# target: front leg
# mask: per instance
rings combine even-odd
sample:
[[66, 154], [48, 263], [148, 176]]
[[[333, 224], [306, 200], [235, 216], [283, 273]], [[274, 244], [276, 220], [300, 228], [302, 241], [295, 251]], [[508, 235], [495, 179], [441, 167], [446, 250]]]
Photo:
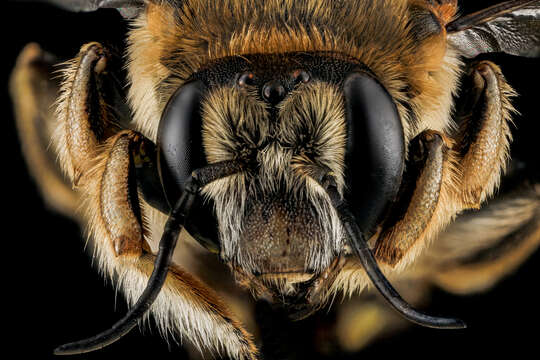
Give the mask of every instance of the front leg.
[[[131, 304], [135, 303], [143, 291], [153, 270], [155, 257], [146, 241], [147, 232], [139, 192], [149, 198], [154, 198], [147, 184], [155, 183], [156, 153], [154, 144], [142, 135], [130, 130], [121, 130], [117, 115], [110, 109], [117, 109], [121, 104], [107, 102], [111, 97], [102, 90], [115, 88], [109, 81], [115, 78], [108, 72], [109, 54], [96, 42], [83, 47], [78, 57], [73, 61], [65, 72], [65, 80], [58, 113], [60, 122], [56, 136], [57, 146], [66, 171], [84, 200], [85, 216], [101, 270], [117, 282]], [[234, 359], [255, 359], [257, 352], [251, 337], [219, 297], [203, 283], [177, 266], [172, 266], [161, 291], [150, 310], [163, 334], [175, 333], [187, 338], [199, 348], [206, 348], [216, 352], [222, 351]]]
[[412, 249], [423, 241], [430, 226], [438, 205], [444, 183], [450, 176], [448, 167], [444, 167], [449, 158], [449, 149], [443, 135], [434, 131], [426, 130], [413, 139], [409, 148], [409, 159], [407, 163], [403, 182], [399, 194], [399, 200], [384, 225], [385, 229], [381, 234], [376, 244], [375, 254], [378, 259], [391, 266], [396, 266], [407, 254], [414, 256]]
[[511, 115], [514, 111], [510, 99], [516, 95], [512, 88], [507, 84], [499, 68], [494, 64], [488, 61], [482, 61], [472, 66], [468, 79], [470, 83], [468, 96], [470, 103], [466, 103], [458, 119], [459, 131], [456, 137], [456, 146], [460, 159], [461, 180], [453, 193], [463, 209], [479, 208], [484, 200], [491, 195], [498, 186], [502, 175], [508, 163], [511, 134], [509, 126]]
[[[432, 155], [428, 155], [421, 171], [416, 171], [410, 163], [406, 172], [419, 174], [412, 180], [406, 178], [393, 214], [383, 226], [383, 230], [376, 243], [375, 254], [379, 260], [399, 270], [411, 263], [426, 246], [430, 239], [434, 238], [458, 213], [466, 209], [479, 208], [482, 202], [493, 193], [498, 184], [507, 162], [510, 137], [509, 124], [512, 108], [509, 100], [514, 94], [497, 67], [492, 63], [485, 61], [474, 65], [468, 79], [471, 83], [467, 97], [468, 101], [460, 111], [459, 128], [454, 141], [444, 137], [449, 149], [439, 149], [433, 145], [426, 146]], [[412, 158], [416, 155], [413, 141]]]
[[93, 217], [91, 228], [102, 229], [106, 234], [97, 234], [93, 237], [103, 236], [109, 240], [115, 256], [130, 256], [141, 257], [144, 248], [149, 251], [149, 246], [144, 242], [143, 231], [142, 214], [138, 199], [136, 177], [134, 171], [136, 165], [134, 159], [139, 158], [137, 151], [143, 143], [150, 143], [147, 139], [132, 131], [123, 131], [109, 139], [103, 147], [109, 150], [102, 152], [95, 168], [88, 175], [93, 184], [88, 184], [85, 188], [96, 189], [88, 194], [89, 212]]
[[60, 157], [60, 163], [76, 188], [84, 179], [84, 175], [88, 174], [95, 158], [99, 155], [100, 145], [120, 130], [114, 110], [122, 107], [123, 99], [114, 103], [110, 101], [110, 89], [117, 89], [112, 78], [112, 74], [107, 71], [111, 57], [99, 43], [89, 43], [82, 47], [77, 57], [67, 63], [64, 72], [64, 79], [61, 89], [57, 107], [58, 129], [53, 139]]

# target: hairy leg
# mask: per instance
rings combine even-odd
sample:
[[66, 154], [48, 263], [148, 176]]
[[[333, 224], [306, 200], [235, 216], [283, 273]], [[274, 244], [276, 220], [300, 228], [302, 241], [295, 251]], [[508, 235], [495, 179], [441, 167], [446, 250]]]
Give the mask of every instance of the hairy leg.
[[419, 267], [419, 271], [424, 271], [426, 276], [432, 278], [434, 283], [450, 292], [464, 294], [486, 290], [492, 286], [503, 277], [511, 273], [533, 253], [540, 246], [540, 189], [539, 185], [522, 184], [519, 188], [493, 201], [479, 211], [473, 211], [462, 215], [441, 234], [433, 245], [427, 252]]
[[10, 89], [14, 104], [14, 110], [19, 138], [29, 170], [38, 185], [42, 195], [49, 206], [68, 217], [74, 217], [79, 201], [79, 195], [72, 190], [71, 183], [62, 172], [56, 160], [56, 154], [50, 146], [50, 140], [55, 124], [54, 103], [58, 95], [60, 85], [58, 77], [54, 75], [56, 58], [52, 55], [45, 52], [36, 43], [26, 45], [17, 59], [16, 65], [11, 77]]
[[376, 258], [393, 267], [406, 256], [417, 257], [412, 250], [420, 244], [430, 229], [432, 219], [440, 199], [441, 191], [447, 176], [444, 165], [447, 160], [448, 147], [444, 142], [442, 135], [429, 130], [423, 132], [413, 139], [410, 146], [410, 158], [406, 167], [406, 171], [397, 206], [384, 225], [388, 229], [382, 232], [376, 244], [375, 252]]
[[401, 194], [395, 207], [397, 214], [393, 214], [383, 228], [386, 228], [377, 240], [375, 252], [380, 260], [397, 270], [402, 270], [420, 255], [430, 241], [460, 212], [467, 209], [478, 208], [485, 199], [491, 195], [498, 185], [507, 162], [510, 137], [509, 124], [512, 109], [509, 99], [515, 94], [505, 81], [498, 67], [490, 62], [484, 61], [473, 65], [468, 75], [469, 89], [467, 96], [468, 102], [462, 107], [458, 120], [459, 130], [450, 138], [440, 135], [445, 140], [448, 148], [436, 156], [437, 150], [430, 150], [435, 153], [427, 158], [421, 171], [415, 170], [414, 164], [408, 164], [407, 173], [417, 173], [415, 180], [405, 179]]

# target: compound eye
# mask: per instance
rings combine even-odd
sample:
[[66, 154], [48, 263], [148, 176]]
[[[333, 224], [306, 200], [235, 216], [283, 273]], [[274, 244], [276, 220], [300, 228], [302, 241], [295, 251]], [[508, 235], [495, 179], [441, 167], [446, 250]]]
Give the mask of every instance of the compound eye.
[[309, 74], [309, 73], [304, 70], [298, 69], [299, 70], [295, 70], [292, 75], [294, 80], [296, 84], [303, 83], [307, 83], [309, 82], [311, 78]]
[[240, 74], [237, 81], [238, 86], [242, 87], [255, 85], [254, 84], [255, 82], [255, 75], [251, 72], [247, 72]]
[[403, 130], [398, 111], [393, 99], [381, 84], [369, 75], [361, 73], [352, 73], [345, 80], [344, 87], [348, 132], [347, 154], [346, 161], [348, 186], [350, 190], [348, 196], [348, 201], [356, 215], [357, 221], [363, 232], [369, 237], [385, 214], [390, 204], [394, 201], [400, 186], [404, 165], [404, 151], [405, 147]]
[[203, 85], [199, 80], [181, 86], [170, 99], [162, 115], [158, 129], [157, 144], [159, 149], [158, 158], [158, 169], [164, 192], [170, 205], [174, 205], [184, 189], [186, 181], [193, 170], [205, 165], [204, 153], [202, 149], [201, 126], [201, 116], [200, 111]]
[[[204, 86], [199, 80], [184, 85], [177, 90], [170, 99], [162, 115], [158, 129], [157, 143], [159, 151], [158, 156], [158, 170], [163, 189], [168, 202], [171, 206], [175, 204], [185, 189], [186, 181], [194, 170], [206, 165], [202, 143], [202, 122], [200, 110]], [[191, 210], [189, 217], [186, 221], [186, 228], [191, 235], [210, 251], [219, 252], [218, 229], [214, 217], [212, 204], [197, 199]]]

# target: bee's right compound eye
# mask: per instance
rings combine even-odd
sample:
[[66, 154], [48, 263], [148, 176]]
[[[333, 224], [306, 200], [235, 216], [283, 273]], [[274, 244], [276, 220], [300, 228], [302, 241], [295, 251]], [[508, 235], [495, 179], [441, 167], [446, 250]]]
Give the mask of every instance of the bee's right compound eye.
[[[202, 134], [201, 103], [204, 91], [204, 86], [201, 81], [195, 81], [186, 84], [179, 88], [171, 97], [162, 115], [158, 129], [157, 144], [159, 150], [158, 157], [158, 169], [161, 182], [166, 198], [170, 206], [174, 205], [185, 190], [186, 182], [190, 177], [193, 171], [206, 165], [202, 142]], [[204, 203], [197, 203], [193, 207], [186, 225], [187, 231], [208, 249], [214, 252], [219, 252], [217, 224], [214, 218], [212, 204]]]
[[390, 95], [380, 83], [368, 74], [360, 73], [350, 73], [343, 84], [347, 110], [348, 139], [346, 163], [347, 171], [347, 181], [350, 192], [347, 199], [361, 229], [367, 237], [372, 233], [391, 203], [397, 195], [401, 182], [404, 165], [404, 154], [405, 148], [403, 130], [398, 111], [395, 104]]
[[159, 173], [163, 188], [169, 204], [174, 204], [184, 190], [186, 181], [194, 169], [205, 166], [204, 154], [202, 150], [201, 125], [201, 117], [200, 110], [203, 91], [203, 84], [199, 81], [194, 81], [180, 87], [171, 97], [162, 115], [158, 129], [157, 144], [159, 149], [158, 162]]

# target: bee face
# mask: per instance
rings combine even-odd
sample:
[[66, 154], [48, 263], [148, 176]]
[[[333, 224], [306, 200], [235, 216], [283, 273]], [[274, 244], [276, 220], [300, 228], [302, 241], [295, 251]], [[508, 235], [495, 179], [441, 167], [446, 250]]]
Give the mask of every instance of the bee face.
[[[351, 274], [347, 269], [358, 266], [351, 254], [341, 221], [321, 180], [331, 178], [338, 192], [354, 209], [354, 214], [366, 238], [381, 233], [384, 218], [391, 210], [400, 186], [410, 141], [426, 129], [442, 132], [452, 128], [452, 97], [457, 89], [460, 65], [457, 52], [447, 44], [443, 23], [451, 18], [456, 7], [430, 7], [425, 2], [385, 1], [369, 2], [359, 1], [347, 6], [331, 1], [309, 1], [299, 6], [288, 4], [285, 13], [278, 2], [270, 2], [262, 9], [254, 2], [230, 1], [221, 4], [235, 15], [223, 17], [213, 2], [198, 1], [177, 6], [150, 3], [136, 21], [130, 36], [129, 76], [132, 84], [129, 95], [137, 130], [156, 142], [164, 155], [172, 148], [177, 149], [169, 161], [161, 161], [161, 173], [180, 168], [171, 181], [161, 177], [171, 205], [183, 191], [182, 184], [193, 169], [220, 161], [239, 160], [247, 164], [243, 171], [208, 185], [202, 191], [207, 202], [188, 221], [186, 228], [201, 243], [219, 253], [221, 258], [233, 271], [236, 280], [257, 295], [281, 300], [290, 295], [309, 305], [320, 306], [337, 291], [367, 286], [368, 280]], [[168, 135], [163, 148], [164, 118], [173, 123], [167, 109], [179, 99], [192, 94], [196, 99], [187, 122], [189, 131], [179, 130], [177, 139]], [[207, 42], [216, 34], [223, 34], [219, 41]], [[191, 89], [182, 95], [184, 86]]]
[[[249, 166], [245, 172], [216, 182], [205, 189], [205, 193], [214, 202], [219, 226], [222, 258], [254, 284], [275, 282], [281, 284], [310, 279], [321, 274], [344, 249], [339, 220], [319, 180], [330, 172], [342, 189], [344, 182], [344, 162], [347, 131], [343, 96], [340, 80], [355, 64], [338, 61], [333, 57], [301, 54], [286, 54], [281, 56], [260, 56], [229, 59], [200, 73], [198, 77], [205, 78], [210, 90], [202, 105], [203, 142], [207, 161], [211, 163], [241, 157]], [[226, 72], [234, 75], [220, 83], [211, 75], [224, 73], [223, 67], [236, 69]], [[335, 71], [328, 71], [330, 64], [334, 64]]]

